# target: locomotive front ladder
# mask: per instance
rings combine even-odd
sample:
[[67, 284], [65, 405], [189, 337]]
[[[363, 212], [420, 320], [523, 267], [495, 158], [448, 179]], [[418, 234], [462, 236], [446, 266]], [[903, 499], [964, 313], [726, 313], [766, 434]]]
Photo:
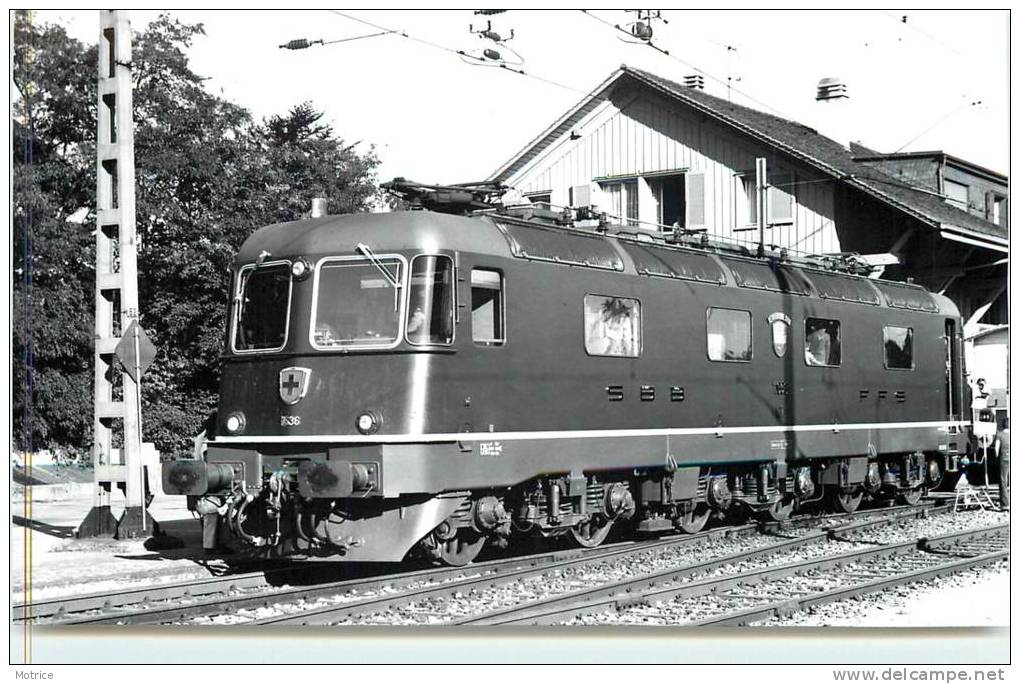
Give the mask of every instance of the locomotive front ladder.
[[[135, 180], [132, 105], [131, 34], [127, 12], [116, 10], [100, 10], [100, 32], [98, 62], [96, 273], [94, 375], [94, 434], [93, 457], [95, 484], [93, 507], [78, 528], [78, 537], [116, 535], [119, 539], [155, 533], [154, 525], [146, 510], [143, 470], [139, 393], [140, 385], [118, 366], [115, 351], [122, 335], [138, 317], [137, 250], [135, 216]], [[112, 516], [111, 495], [114, 485], [125, 494], [125, 511], [119, 522]], [[118, 431], [121, 437], [119, 450], [114, 448], [114, 436]]]

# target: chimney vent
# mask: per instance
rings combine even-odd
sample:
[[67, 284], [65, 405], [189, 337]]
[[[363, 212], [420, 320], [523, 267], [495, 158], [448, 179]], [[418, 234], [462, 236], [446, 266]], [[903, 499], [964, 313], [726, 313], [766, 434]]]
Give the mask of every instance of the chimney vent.
[[700, 74], [692, 74], [684, 77], [683, 81], [683, 85], [688, 88], [700, 90], [704, 90], [704, 77]]
[[833, 100], [843, 98], [849, 98], [846, 85], [843, 80], [837, 77], [828, 77], [820, 80], [817, 87], [816, 101]]
[[312, 198], [310, 214], [311, 218], [318, 218], [327, 215], [327, 202], [326, 198], [320, 197]]

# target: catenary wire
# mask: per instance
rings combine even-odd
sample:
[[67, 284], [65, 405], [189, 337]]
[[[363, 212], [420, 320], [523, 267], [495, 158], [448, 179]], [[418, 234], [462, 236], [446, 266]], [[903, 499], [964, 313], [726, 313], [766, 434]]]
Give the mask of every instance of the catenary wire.
[[[461, 58], [467, 58], [482, 62], [481, 58], [475, 57], [462, 50], [458, 50], [414, 36], [403, 30], [390, 29], [381, 25], [371, 22], [337, 10], [326, 10], [336, 15], [377, 29], [381, 31], [394, 33], [405, 38], [432, 48], [456, 55]], [[550, 85], [581, 94], [585, 94], [588, 92], [527, 71], [505, 65], [498, 65], [503, 69]]]
[[[703, 74], [712, 80], [720, 84], [725, 86], [734, 93], [738, 94], [759, 105], [764, 107], [788, 119], [792, 119], [789, 115], [737, 88], [732, 86], [732, 82], [728, 81], [713, 74], [695, 65], [680, 58], [673, 54], [655, 46], [650, 46], [658, 52], [697, 72]], [[631, 35], [617, 25], [603, 19], [587, 10], [579, 10], [585, 15], [615, 30], [625, 34]]]

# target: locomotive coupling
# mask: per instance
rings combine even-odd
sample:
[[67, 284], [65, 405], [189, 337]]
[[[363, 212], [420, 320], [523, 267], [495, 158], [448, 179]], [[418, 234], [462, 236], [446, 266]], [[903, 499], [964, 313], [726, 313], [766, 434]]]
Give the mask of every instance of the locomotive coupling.
[[219, 490], [228, 488], [240, 469], [239, 465], [224, 463], [211, 463], [195, 460], [184, 460], [165, 463], [162, 469], [162, 477], [163, 491], [170, 495], [201, 495]]

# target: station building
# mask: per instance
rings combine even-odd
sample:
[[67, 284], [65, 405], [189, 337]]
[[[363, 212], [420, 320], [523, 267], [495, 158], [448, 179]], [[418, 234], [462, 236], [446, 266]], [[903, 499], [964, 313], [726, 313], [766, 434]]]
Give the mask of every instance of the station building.
[[[533, 202], [547, 202], [555, 206], [581, 206], [589, 203], [635, 229], [700, 231], [715, 239], [758, 242], [756, 159], [765, 157], [767, 170], [765, 244], [811, 254], [883, 255], [885, 266], [875, 274], [891, 280], [911, 280], [950, 297], [958, 306], [969, 330], [1008, 324], [1007, 283], [1008, 251], [1008, 178], [942, 152], [885, 155], [864, 147], [830, 139], [809, 126], [706, 94], [698, 77], [687, 78], [684, 85], [635, 68], [623, 66], [501, 166], [489, 179], [510, 185]], [[819, 84], [819, 96], [842, 92], [827, 79]]]

